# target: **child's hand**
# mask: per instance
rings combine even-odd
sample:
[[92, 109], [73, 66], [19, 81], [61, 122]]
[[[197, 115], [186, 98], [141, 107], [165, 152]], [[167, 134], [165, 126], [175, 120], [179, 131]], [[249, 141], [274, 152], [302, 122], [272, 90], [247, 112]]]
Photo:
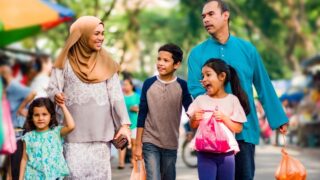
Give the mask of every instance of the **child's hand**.
[[136, 104], [135, 106], [131, 106], [130, 109], [130, 111], [134, 112], [138, 112], [139, 110], [139, 108]]
[[224, 115], [221, 111], [217, 110], [216, 109], [213, 113], [215, 118], [217, 121], [221, 121], [224, 122], [228, 117]]
[[203, 118], [204, 111], [203, 110], [199, 110], [194, 113], [194, 118], [192, 118], [196, 121], [201, 121]]
[[191, 128], [197, 128], [199, 126], [200, 122], [203, 118], [204, 111], [203, 110], [199, 110], [197, 111], [196, 111], [191, 119], [191, 124], [190, 122]]
[[64, 104], [65, 97], [64, 93], [60, 92], [62, 93], [59, 93], [55, 94], [55, 98], [54, 96], [55, 101], [58, 105], [63, 104]]

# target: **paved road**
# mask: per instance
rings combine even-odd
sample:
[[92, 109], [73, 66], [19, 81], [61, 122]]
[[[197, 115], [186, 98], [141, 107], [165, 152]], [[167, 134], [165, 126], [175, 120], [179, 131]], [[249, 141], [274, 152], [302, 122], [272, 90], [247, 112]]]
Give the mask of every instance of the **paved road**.
[[[256, 153], [256, 172], [255, 179], [260, 180], [270, 180], [274, 179], [274, 173], [281, 159], [281, 148], [268, 145], [261, 145], [257, 146]], [[304, 164], [307, 169], [308, 176], [307, 177], [308, 180], [320, 180], [320, 148], [316, 149], [311, 149], [303, 148], [305, 149], [297, 148], [289, 148], [289, 154], [299, 160]], [[197, 170], [188, 168], [183, 164], [179, 154], [177, 165], [177, 180], [194, 180], [198, 179]], [[127, 164], [126, 168], [123, 170], [119, 170], [116, 168], [117, 164], [117, 159], [113, 159], [113, 165], [112, 163], [113, 173], [113, 180], [125, 180], [129, 179], [131, 171], [130, 165]]]

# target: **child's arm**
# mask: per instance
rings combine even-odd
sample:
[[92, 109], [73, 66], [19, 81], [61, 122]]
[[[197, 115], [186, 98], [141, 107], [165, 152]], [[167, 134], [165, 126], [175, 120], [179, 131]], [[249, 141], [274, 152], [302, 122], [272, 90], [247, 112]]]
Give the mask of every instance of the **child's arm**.
[[144, 130], [144, 128], [138, 127], [137, 129], [136, 144], [135, 152], [133, 153], [135, 153], [135, 157], [137, 160], [142, 159], [142, 137]]
[[28, 160], [26, 150], [26, 144], [27, 143], [23, 142], [23, 152], [21, 161], [20, 166], [19, 180], [23, 180], [24, 178], [25, 171], [27, 160]]
[[62, 110], [64, 115], [64, 126], [62, 128], [60, 132], [61, 136], [64, 136], [71, 132], [75, 127], [75, 124], [73, 118], [70, 113], [66, 106], [64, 105], [66, 104], [58, 104]]
[[214, 115], [216, 119], [222, 121], [232, 132], [236, 133], [240, 133], [242, 130], [243, 124], [238, 122], [232, 121], [229, 117], [225, 115], [220, 111], [214, 111]]

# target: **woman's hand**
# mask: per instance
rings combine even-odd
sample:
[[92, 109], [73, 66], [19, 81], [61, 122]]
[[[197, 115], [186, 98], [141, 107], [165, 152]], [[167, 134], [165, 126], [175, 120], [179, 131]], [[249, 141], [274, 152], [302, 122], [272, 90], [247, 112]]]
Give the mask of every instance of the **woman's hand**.
[[131, 145], [131, 133], [130, 128], [128, 124], [124, 124], [126, 125], [122, 125], [114, 138], [115, 139], [117, 139], [121, 134], [126, 136], [127, 140], [128, 140], [128, 144]]
[[64, 93], [60, 92], [62, 93], [57, 93], [54, 98], [56, 103], [60, 105], [60, 104], [64, 104], [65, 97]]

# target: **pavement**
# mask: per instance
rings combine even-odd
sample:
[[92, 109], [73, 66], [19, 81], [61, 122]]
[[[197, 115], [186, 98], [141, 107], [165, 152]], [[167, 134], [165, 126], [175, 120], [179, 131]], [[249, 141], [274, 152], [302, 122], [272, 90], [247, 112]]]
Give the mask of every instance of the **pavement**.
[[[275, 179], [274, 174], [281, 160], [281, 147], [277, 147], [272, 145], [260, 145], [256, 146], [256, 150], [255, 161], [256, 165], [255, 178], [257, 180], [270, 180]], [[306, 168], [307, 172], [307, 180], [320, 180], [320, 148], [302, 148], [291, 146], [287, 148], [289, 154], [300, 161]], [[177, 180], [194, 180], [198, 179], [197, 169], [187, 168], [183, 163], [181, 157], [180, 150], [179, 152], [176, 166], [177, 172]], [[131, 171], [130, 164], [127, 164], [125, 169], [119, 170], [117, 168], [117, 159], [113, 157], [112, 164], [112, 180], [126, 180], [130, 178]]]

